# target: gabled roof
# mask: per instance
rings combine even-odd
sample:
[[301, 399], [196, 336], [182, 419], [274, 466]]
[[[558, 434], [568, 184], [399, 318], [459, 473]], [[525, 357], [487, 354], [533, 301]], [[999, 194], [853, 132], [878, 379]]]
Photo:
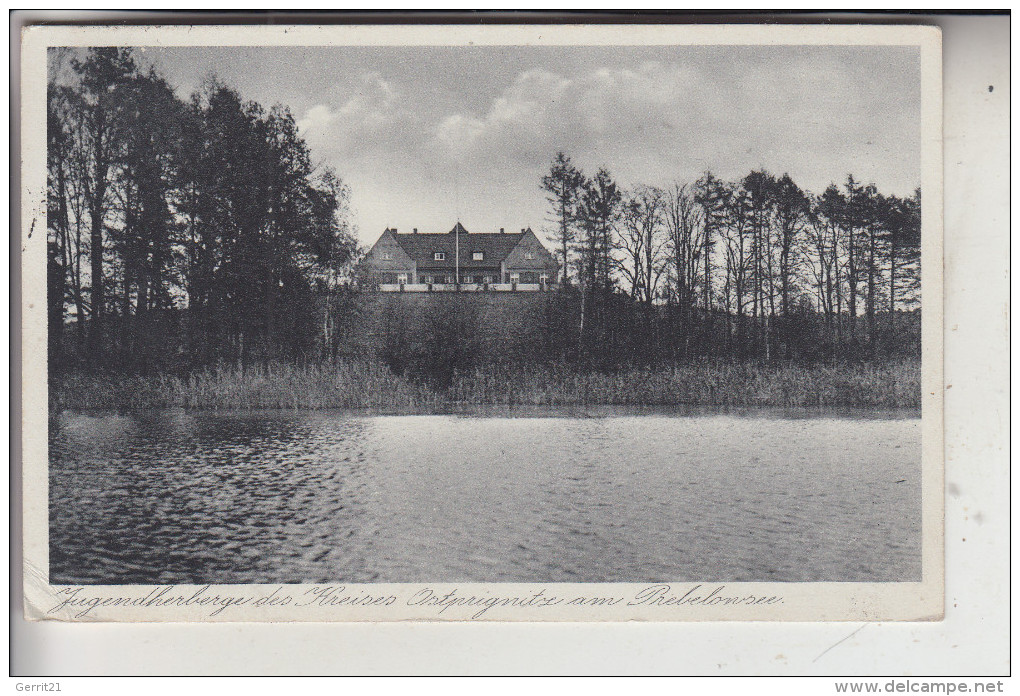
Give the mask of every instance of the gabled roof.
[[[465, 269], [498, 267], [521, 241], [528, 232], [512, 233], [469, 233], [458, 221], [449, 233], [395, 233], [388, 229], [400, 246], [415, 262], [419, 270], [423, 267], [452, 269], [456, 267], [455, 250], [458, 246], [459, 238], [460, 267]], [[446, 258], [440, 262], [434, 259], [435, 252], [443, 252]], [[483, 261], [473, 260], [473, 252], [483, 252]]]
[[549, 271], [558, 272], [559, 264], [529, 227], [522, 234], [522, 239], [505, 260], [506, 269], [533, 269], [539, 265]]

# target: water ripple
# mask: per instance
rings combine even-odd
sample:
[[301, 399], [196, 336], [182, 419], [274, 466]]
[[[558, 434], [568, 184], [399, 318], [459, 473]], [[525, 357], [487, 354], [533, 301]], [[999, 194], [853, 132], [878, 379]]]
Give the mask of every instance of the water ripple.
[[604, 415], [594, 418], [557, 417], [377, 416], [337, 413], [186, 414], [179, 412], [129, 416], [63, 415], [50, 420], [50, 581], [58, 584], [310, 582], [517, 581], [856, 581], [917, 580], [920, 576], [920, 421], [915, 417], [855, 418], [847, 414], [794, 418], [769, 413]]

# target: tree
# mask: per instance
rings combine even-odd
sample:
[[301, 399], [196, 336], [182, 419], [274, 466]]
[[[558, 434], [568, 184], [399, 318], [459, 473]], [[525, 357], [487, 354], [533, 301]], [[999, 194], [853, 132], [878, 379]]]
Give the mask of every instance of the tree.
[[612, 289], [610, 252], [622, 201], [622, 192], [606, 168], [600, 168], [594, 178], [585, 183], [578, 211], [578, 218], [581, 222], [585, 235], [583, 242], [586, 260], [583, 266], [588, 287], [605, 292]]
[[547, 194], [552, 220], [556, 225], [555, 241], [562, 266], [562, 281], [565, 286], [569, 285], [570, 249], [574, 241], [573, 223], [576, 216], [576, 208], [584, 179], [583, 174], [573, 166], [569, 157], [561, 151], [556, 153], [549, 173], [542, 177], [541, 187]]
[[71, 145], [71, 139], [62, 122], [60, 90], [51, 84], [47, 96], [47, 219], [49, 230], [47, 248], [47, 268], [48, 346], [51, 362], [59, 365], [62, 361], [64, 310], [66, 290], [70, 263], [70, 227], [68, 209], [68, 173]]
[[866, 247], [866, 255], [863, 260], [865, 268], [866, 280], [865, 313], [869, 344], [874, 352], [876, 337], [876, 311], [881, 270], [880, 265], [880, 244], [891, 213], [890, 202], [878, 193], [875, 185], [867, 185], [863, 191], [864, 221], [862, 237]]
[[[48, 96], [48, 237], [52, 340], [59, 345], [67, 307], [76, 307], [79, 329], [89, 315], [86, 355], [96, 363], [115, 356], [117, 365], [145, 371], [154, 358], [165, 365], [180, 354], [198, 365], [222, 359], [248, 360], [298, 355], [311, 348], [319, 333], [319, 298], [329, 293], [356, 257], [357, 249], [347, 219], [347, 189], [333, 171], [314, 166], [291, 113], [283, 107], [266, 110], [213, 79], [186, 104], [156, 71], [140, 72], [129, 49], [88, 49], [53, 73]], [[82, 256], [88, 256], [91, 272], [82, 274]]]
[[695, 202], [700, 206], [704, 229], [702, 240], [703, 250], [701, 255], [704, 263], [703, 297], [703, 308], [709, 313], [712, 306], [712, 254], [716, 237], [725, 225], [729, 192], [726, 185], [710, 172], [706, 172], [695, 184], [694, 195]]
[[625, 255], [615, 264], [631, 285], [631, 297], [650, 306], [655, 298], [659, 281], [666, 267], [663, 259], [665, 240], [663, 233], [663, 192], [657, 188], [640, 185], [626, 196], [621, 205], [620, 223], [621, 227], [616, 246]]
[[850, 332], [852, 337], [856, 336], [857, 317], [859, 290], [862, 268], [862, 244], [863, 228], [867, 225], [868, 205], [868, 193], [862, 185], [858, 184], [852, 175], [848, 175], [845, 185], [846, 196], [841, 217], [841, 226], [843, 230], [846, 247], [846, 277], [848, 288], [847, 294]]
[[[744, 315], [747, 304], [748, 283], [753, 267], [753, 233], [751, 225], [752, 217], [751, 213], [752, 205], [751, 195], [744, 187], [729, 187], [725, 200], [727, 215], [723, 236], [725, 247], [725, 291], [728, 314], [735, 314], [738, 344], [743, 348]], [[755, 295], [753, 286], [750, 294]]]
[[796, 256], [795, 251], [799, 238], [807, 227], [810, 216], [810, 203], [808, 197], [793, 181], [788, 174], [784, 174], [776, 183], [773, 190], [775, 214], [779, 245], [780, 311], [784, 317], [790, 314], [790, 291], [795, 277]]
[[341, 214], [341, 199], [346, 197], [346, 188], [332, 170], [314, 168], [306, 143], [300, 138], [292, 113], [280, 107], [266, 112], [259, 105], [244, 101], [237, 92], [213, 80], [192, 100], [191, 135], [185, 138], [196, 151], [183, 198], [189, 260], [186, 284], [192, 309], [202, 330], [200, 342], [206, 360], [217, 355], [243, 360], [298, 354], [311, 348], [311, 340], [320, 333], [311, 298], [316, 288], [331, 287], [340, 267], [354, 260], [357, 247]]
[[98, 360], [103, 350], [103, 321], [106, 310], [104, 267], [104, 231], [110, 203], [111, 169], [117, 153], [124, 106], [124, 90], [136, 68], [129, 49], [103, 47], [90, 49], [84, 60], [74, 59], [71, 64], [80, 77], [80, 87], [75, 126], [81, 133], [80, 145], [84, 162], [82, 184], [90, 222], [90, 306], [91, 310], [89, 334], [90, 355]]
[[696, 300], [695, 295], [699, 272], [699, 262], [704, 249], [703, 243], [704, 227], [700, 209], [697, 205], [689, 185], [674, 183], [663, 195], [663, 218], [667, 236], [667, 255], [675, 289], [675, 297], [680, 313], [680, 327], [683, 338], [685, 355], [689, 346], [692, 315]]
[[[613, 290], [611, 271], [611, 249], [622, 200], [622, 194], [619, 187], [605, 168], [600, 168], [592, 179], [585, 180], [576, 215], [583, 236], [580, 246], [580, 261], [578, 274], [581, 288], [579, 333], [580, 351], [582, 355], [588, 355], [587, 346], [606, 343], [608, 326], [607, 305]], [[599, 332], [592, 339], [589, 335], [594, 324]], [[595, 322], [588, 321], [589, 313], [594, 314]], [[589, 312], [589, 303], [593, 311]]]
[[844, 239], [844, 220], [848, 202], [836, 185], [830, 185], [820, 197], [815, 200], [813, 213], [814, 225], [814, 245], [817, 252], [820, 272], [818, 276], [819, 282], [824, 282], [824, 293], [821, 299], [828, 316], [835, 319], [835, 326], [838, 337], [842, 326], [843, 277], [845, 264], [842, 251], [846, 246]]
[[823, 205], [821, 197], [809, 198], [808, 222], [802, 244], [798, 250], [802, 262], [801, 267], [811, 274], [809, 281], [816, 296], [818, 310], [823, 314], [827, 327], [831, 328], [831, 324], [834, 313], [833, 304], [833, 278], [834, 274], [833, 259], [830, 248], [833, 243], [833, 225], [822, 211]]
[[[744, 202], [743, 211], [748, 217], [746, 225], [750, 235], [750, 273], [752, 316], [758, 317], [766, 315], [766, 304], [770, 315], [775, 315], [772, 264], [771, 216], [774, 190], [776, 186], [775, 179], [767, 171], [755, 170], [745, 177], [739, 185], [747, 194], [739, 198]], [[739, 214], [740, 207], [733, 214]]]
[[148, 74], [135, 74], [126, 81], [122, 94], [123, 110], [118, 149], [112, 165], [114, 211], [119, 213], [120, 225], [110, 229], [113, 248], [120, 263], [122, 291], [121, 297], [122, 351], [125, 359], [147, 360], [149, 350], [160, 350], [158, 345], [136, 345], [138, 337], [155, 337], [148, 317], [152, 310], [167, 310], [173, 306], [171, 290], [178, 268], [175, 250], [179, 248], [178, 227], [174, 207], [178, 197], [182, 161], [181, 140], [185, 109], [166, 81], [151, 70]]
[[919, 272], [921, 237], [921, 192], [918, 187], [909, 198], [893, 198], [890, 202], [890, 218], [887, 230], [887, 247], [889, 275], [889, 305], [890, 319], [895, 313], [901, 293], [915, 296], [920, 286]]

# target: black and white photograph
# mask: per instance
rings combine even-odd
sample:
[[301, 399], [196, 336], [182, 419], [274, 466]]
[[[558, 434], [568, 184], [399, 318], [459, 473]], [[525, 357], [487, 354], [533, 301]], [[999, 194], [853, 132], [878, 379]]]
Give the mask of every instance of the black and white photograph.
[[873, 32], [811, 26], [765, 41], [736, 28], [697, 42], [679, 30], [585, 41], [557, 27], [450, 31], [429, 42], [333, 27], [325, 40], [221, 41], [145, 32], [90, 43], [88, 33], [44, 48], [45, 189], [31, 236], [39, 334], [24, 346], [43, 379], [32, 386], [46, 440], [40, 444], [34, 540], [25, 551], [45, 589], [32, 600], [38, 618], [132, 620], [181, 614], [191, 620], [244, 620], [304, 609], [312, 620], [379, 619], [778, 618], [932, 619], [942, 612], [941, 387], [941, 312], [941, 210], [940, 39], [931, 29], [900, 26]]

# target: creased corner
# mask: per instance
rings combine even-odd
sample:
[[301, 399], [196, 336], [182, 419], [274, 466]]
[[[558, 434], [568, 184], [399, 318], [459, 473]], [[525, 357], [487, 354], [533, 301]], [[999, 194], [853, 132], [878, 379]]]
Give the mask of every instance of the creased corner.
[[35, 621], [53, 619], [57, 617], [47, 615], [47, 608], [40, 605], [39, 600], [51, 594], [48, 577], [48, 570], [42, 568], [26, 559], [23, 565], [23, 578], [24, 612], [26, 620]]

